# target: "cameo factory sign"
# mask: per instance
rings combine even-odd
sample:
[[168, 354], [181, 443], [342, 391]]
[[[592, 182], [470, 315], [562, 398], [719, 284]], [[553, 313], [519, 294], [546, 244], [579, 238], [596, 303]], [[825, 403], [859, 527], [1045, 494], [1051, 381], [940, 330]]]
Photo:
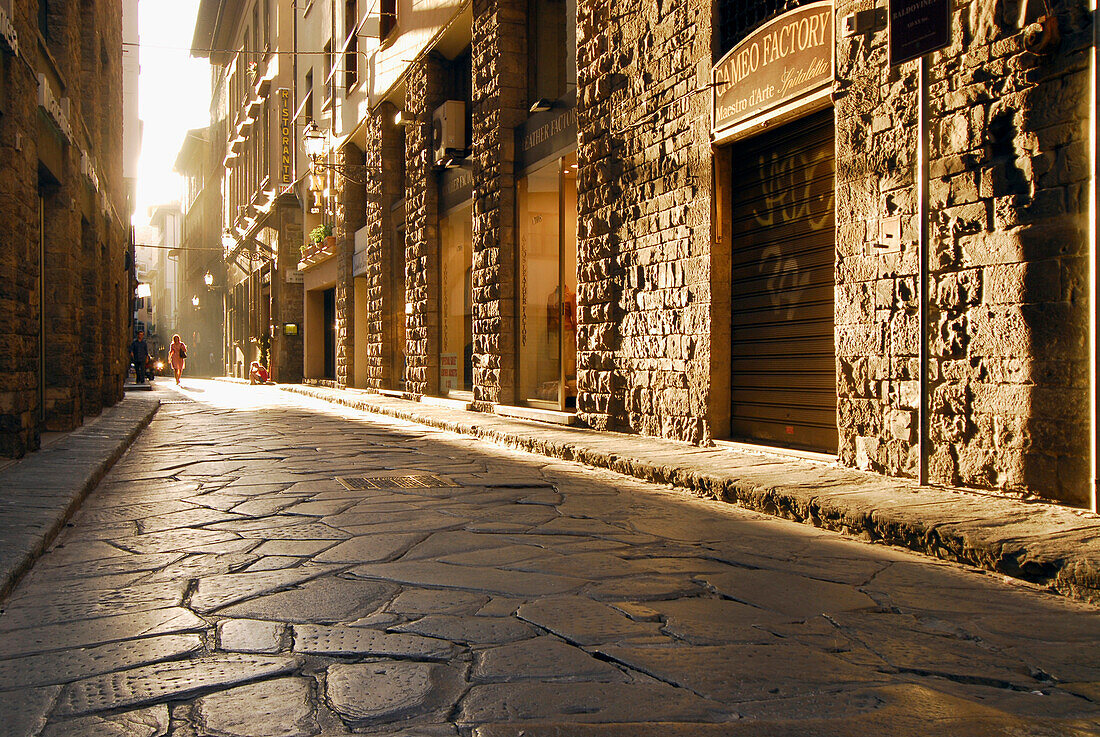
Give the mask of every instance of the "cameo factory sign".
[[832, 2], [819, 2], [800, 7], [765, 24], [743, 40], [720, 60], [712, 70], [713, 130], [717, 132], [795, 100], [831, 84], [833, 80], [833, 56], [834, 42]]

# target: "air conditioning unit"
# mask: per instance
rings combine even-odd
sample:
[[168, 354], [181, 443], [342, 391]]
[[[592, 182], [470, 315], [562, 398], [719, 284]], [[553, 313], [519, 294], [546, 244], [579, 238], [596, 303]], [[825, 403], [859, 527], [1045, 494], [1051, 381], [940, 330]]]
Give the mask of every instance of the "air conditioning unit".
[[456, 155], [462, 155], [465, 151], [465, 102], [455, 100], [448, 100], [435, 110], [433, 114], [433, 140], [432, 145], [435, 163], [440, 164]]

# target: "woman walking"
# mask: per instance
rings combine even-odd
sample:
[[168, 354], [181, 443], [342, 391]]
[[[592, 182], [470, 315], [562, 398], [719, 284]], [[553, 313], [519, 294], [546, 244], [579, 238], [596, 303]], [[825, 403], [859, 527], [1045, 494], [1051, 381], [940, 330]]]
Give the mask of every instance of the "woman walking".
[[173, 335], [172, 342], [169, 349], [169, 361], [172, 366], [174, 372], [176, 385], [179, 385], [182, 373], [185, 366], [185, 360], [187, 355], [186, 346], [181, 340], [180, 335]]

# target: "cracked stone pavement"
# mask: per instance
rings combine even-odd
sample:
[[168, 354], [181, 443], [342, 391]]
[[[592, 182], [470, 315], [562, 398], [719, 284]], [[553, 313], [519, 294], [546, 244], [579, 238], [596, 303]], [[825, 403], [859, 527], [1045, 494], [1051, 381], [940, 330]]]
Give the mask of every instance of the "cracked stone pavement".
[[363, 733], [419, 736], [542, 737], [880, 735], [1100, 735], [1100, 621], [1097, 609], [986, 574], [708, 501], [613, 474], [486, 444], [478, 440], [258, 387], [189, 380], [181, 392], [167, 391], [156, 419], [98, 487], [66, 530], [4, 603], [0, 618], [0, 735], [62, 737], [283, 737]]

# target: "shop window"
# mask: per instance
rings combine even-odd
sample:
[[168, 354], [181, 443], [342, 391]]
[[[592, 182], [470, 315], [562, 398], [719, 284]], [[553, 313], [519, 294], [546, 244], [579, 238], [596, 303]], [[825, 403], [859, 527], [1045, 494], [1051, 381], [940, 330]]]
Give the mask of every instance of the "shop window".
[[390, 285], [391, 289], [390, 301], [394, 326], [394, 332], [391, 372], [392, 372], [392, 389], [403, 390], [405, 386], [406, 324], [408, 313], [406, 287], [406, 273], [405, 228], [402, 224], [396, 230], [392, 251], [392, 264]]
[[473, 351], [472, 320], [472, 207], [468, 204], [453, 210], [440, 220], [440, 292], [441, 296], [440, 335], [440, 393], [446, 396], [452, 392], [472, 392], [472, 355]]
[[518, 183], [518, 211], [520, 244], [519, 273], [519, 385], [521, 398], [530, 406], [566, 411], [576, 408], [576, 290], [577, 286], [576, 231], [577, 226], [576, 155], [572, 154], [528, 174]]

